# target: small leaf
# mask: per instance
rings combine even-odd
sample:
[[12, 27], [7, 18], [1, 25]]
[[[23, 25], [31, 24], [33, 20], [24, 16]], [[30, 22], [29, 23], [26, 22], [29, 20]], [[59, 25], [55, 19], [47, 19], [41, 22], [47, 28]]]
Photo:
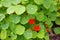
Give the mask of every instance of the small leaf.
[[36, 38], [37, 36], [37, 32], [35, 31], [33, 31], [33, 35], [32, 38]]
[[31, 14], [35, 14], [37, 12], [38, 8], [36, 5], [29, 4], [28, 6], [27, 4], [27, 8], [25, 9], [27, 9], [27, 13]]
[[44, 2], [44, 0], [34, 0], [35, 3], [39, 5], [43, 4]]
[[55, 35], [56, 34], [60, 34], [60, 28], [58, 27], [54, 28]]
[[50, 8], [51, 4], [52, 4], [52, 0], [44, 0], [44, 4], [43, 5], [46, 9]]
[[44, 38], [45, 34], [44, 30], [40, 30], [37, 35], [38, 38]]
[[17, 37], [17, 35], [12, 32], [11, 33], [10, 37], [11, 35], [11, 39], [16, 39]]
[[5, 15], [4, 14], [0, 14], [0, 21], [2, 21], [5, 17]]
[[20, 15], [24, 13], [25, 11], [25, 6], [21, 5], [17, 5], [15, 8], [15, 11], [17, 15]]
[[19, 35], [20, 35], [24, 34], [25, 30], [25, 27], [21, 25], [17, 25], [15, 29], [15, 33]]
[[32, 38], [32, 31], [30, 30], [26, 30], [24, 34], [24, 36], [27, 40], [28, 39]]
[[14, 12], [14, 6], [11, 6], [7, 8], [7, 13], [10, 14]]
[[49, 40], [49, 35], [50, 34], [46, 33], [45, 38], [45, 40]]
[[7, 35], [7, 30], [3, 30], [2, 28], [1, 33], [1, 39], [6, 39]]

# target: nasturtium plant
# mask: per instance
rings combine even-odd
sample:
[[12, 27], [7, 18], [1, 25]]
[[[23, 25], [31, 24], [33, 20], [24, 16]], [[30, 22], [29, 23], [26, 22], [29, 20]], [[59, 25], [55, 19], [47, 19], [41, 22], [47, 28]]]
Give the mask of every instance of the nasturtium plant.
[[[53, 29], [53, 30], [56, 35], [59, 34], [60, 34], [59, 30], [60, 32], [60, 26], [59, 28], [60, 24], [60, 0], [0, 0], [0, 40], [50, 40], [49, 36], [50, 38], [50, 34], [49, 34], [52, 30]], [[53, 27], [57, 26], [57, 28], [52, 29], [54, 28]]]

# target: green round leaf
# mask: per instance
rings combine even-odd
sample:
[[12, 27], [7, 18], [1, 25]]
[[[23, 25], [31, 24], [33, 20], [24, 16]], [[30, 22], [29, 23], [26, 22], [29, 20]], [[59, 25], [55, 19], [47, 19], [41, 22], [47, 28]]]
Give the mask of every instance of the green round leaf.
[[25, 11], [25, 6], [21, 5], [17, 5], [15, 8], [15, 11], [17, 15], [20, 15], [24, 13]]
[[10, 37], [11, 35], [11, 39], [16, 39], [17, 37], [17, 35], [12, 32], [11, 33]]
[[35, 14], [36, 13], [38, 9], [37, 5], [35, 5], [29, 4], [28, 6], [27, 4], [26, 10], [27, 8], [27, 13], [31, 14]]
[[25, 27], [21, 25], [17, 25], [15, 29], [15, 33], [19, 35], [20, 35], [24, 34], [25, 30]]
[[37, 35], [37, 37], [42, 39], [43, 37], [44, 39], [45, 34], [44, 30], [40, 30]]
[[20, 22], [20, 16], [12, 14], [9, 16], [10, 23], [11, 22], [16, 24]]
[[7, 13], [10, 14], [14, 12], [14, 6], [9, 6], [11, 7], [7, 8]]
[[21, 22], [19, 23], [24, 24], [28, 23], [29, 19], [29, 17], [27, 16], [21, 16]]
[[43, 12], [39, 12], [41, 13], [36, 13], [35, 15], [37, 20], [39, 21], [43, 21], [44, 20], [44, 16]]
[[52, 0], [44, 0], [44, 2], [43, 6], [47, 9], [49, 9], [52, 3]]
[[58, 27], [54, 28], [55, 35], [56, 34], [60, 34], [60, 28]]
[[28, 39], [32, 38], [32, 31], [30, 30], [26, 30], [24, 34], [24, 36], [27, 40]]

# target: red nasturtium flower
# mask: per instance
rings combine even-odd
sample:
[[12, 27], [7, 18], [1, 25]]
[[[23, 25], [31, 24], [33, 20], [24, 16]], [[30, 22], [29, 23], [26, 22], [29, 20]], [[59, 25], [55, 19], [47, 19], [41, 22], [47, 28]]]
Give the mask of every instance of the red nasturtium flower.
[[34, 28], [35, 31], [39, 31], [41, 29], [40, 26], [41, 25], [35, 25]]
[[33, 24], [35, 24], [35, 20], [32, 18], [31, 18], [28, 23], [32, 25]]

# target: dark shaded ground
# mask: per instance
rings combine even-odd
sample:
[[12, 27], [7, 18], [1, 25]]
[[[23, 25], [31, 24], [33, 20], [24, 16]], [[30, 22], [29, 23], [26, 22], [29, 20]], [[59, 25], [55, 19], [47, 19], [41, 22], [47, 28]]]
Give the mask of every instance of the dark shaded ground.
[[59, 27], [60, 27], [60, 25], [55, 24], [55, 22], [53, 22], [52, 32], [51, 30], [49, 34], [50, 36], [50, 40], [60, 40], [60, 34], [58, 34], [56, 35], [53, 30], [54, 28]]

